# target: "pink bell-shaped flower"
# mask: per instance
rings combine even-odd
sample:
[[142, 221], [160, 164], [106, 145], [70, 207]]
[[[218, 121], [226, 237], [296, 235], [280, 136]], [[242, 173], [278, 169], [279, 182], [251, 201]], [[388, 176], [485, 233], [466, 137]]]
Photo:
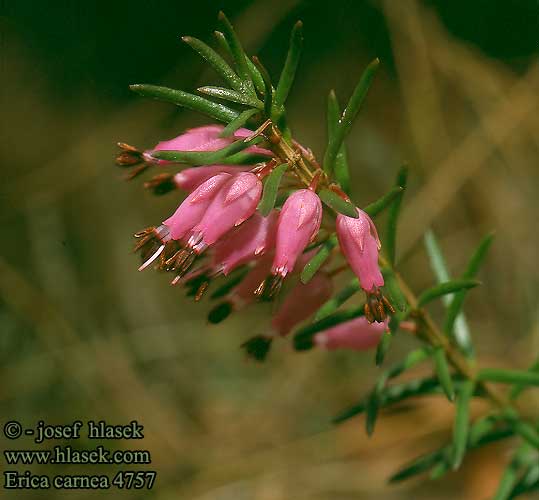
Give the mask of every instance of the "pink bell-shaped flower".
[[365, 307], [365, 316], [367, 320], [381, 322], [385, 319], [387, 314], [386, 309], [394, 313], [394, 309], [386, 297], [381, 294], [379, 287], [384, 286], [384, 280], [378, 264], [378, 255], [380, 247], [380, 243], [375, 225], [367, 213], [357, 207], [358, 217], [356, 219], [339, 214], [336, 220], [336, 230], [341, 250], [352, 270], [359, 279], [361, 286], [367, 294], [367, 301]]
[[215, 273], [221, 273], [226, 276], [234, 269], [262, 255], [274, 246], [276, 224], [278, 215], [278, 211], [273, 211], [265, 218], [256, 211], [247, 221], [231, 231], [218, 242], [215, 246], [212, 260], [213, 268]]
[[189, 168], [183, 170], [173, 176], [174, 184], [180, 189], [190, 192], [208, 179], [220, 173], [228, 173], [233, 175], [240, 172], [251, 170], [253, 166], [237, 165], [211, 165], [207, 166], [204, 166]]
[[[251, 135], [252, 131], [242, 128], [238, 130], [230, 137], [223, 138], [219, 136], [225, 127], [223, 125], [215, 124], [208, 125], [189, 129], [177, 137], [166, 141], [161, 141], [151, 150], [144, 151], [143, 155], [147, 162], [154, 163], [162, 165], [172, 163], [166, 160], [160, 160], [153, 157], [151, 152], [158, 151], [179, 151], [210, 152], [220, 150], [238, 140], [243, 139]], [[272, 152], [266, 149], [255, 146], [251, 146], [245, 150], [249, 153], [272, 156]]]
[[187, 243], [198, 255], [235, 227], [239, 225], [253, 215], [260, 200], [262, 192], [262, 183], [256, 175], [250, 172], [242, 172], [233, 176], [221, 187], [205, 212], [201, 221], [193, 228], [193, 232]]
[[232, 311], [239, 311], [255, 301], [256, 297], [254, 293], [259, 284], [269, 272], [271, 267], [272, 259], [272, 255], [265, 255], [260, 258], [241, 281], [241, 282], [230, 291], [225, 298], [225, 300], [213, 308], [210, 312], [208, 318], [210, 322], [214, 324], [219, 323], [228, 317]]
[[239, 310], [254, 302], [256, 298], [255, 291], [259, 284], [270, 271], [272, 261], [272, 257], [268, 255], [259, 259], [241, 282], [229, 293], [228, 298], [235, 310]]
[[353, 218], [340, 214], [336, 218], [336, 230], [341, 250], [352, 270], [357, 276], [363, 289], [368, 292], [372, 292], [376, 287], [380, 287], [384, 285], [384, 281], [378, 265], [378, 252], [380, 248], [380, 243], [375, 225], [369, 216], [361, 209], [357, 208], [358, 218]]
[[297, 261], [309, 243], [315, 239], [320, 227], [322, 218], [322, 205], [319, 197], [310, 189], [301, 189], [290, 195], [282, 207], [277, 224], [275, 255], [271, 271], [272, 277], [261, 284], [257, 291], [257, 295], [261, 296], [266, 295], [270, 297], [277, 293], [285, 277], [294, 270]]
[[332, 282], [330, 277], [324, 272], [318, 272], [307, 284], [299, 283], [292, 289], [279, 308], [271, 323], [271, 329], [266, 335], [257, 335], [251, 338], [242, 344], [247, 354], [255, 360], [262, 361], [265, 359], [275, 336], [285, 336], [291, 332], [297, 325], [308, 318], [315, 312], [330, 298], [332, 291]]
[[273, 332], [280, 336], [284, 336], [291, 332], [293, 328], [316, 312], [331, 296], [333, 287], [331, 278], [324, 272], [319, 272], [306, 284], [299, 282], [290, 292], [284, 300], [272, 320], [271, 324]]
[[[211, 124], [190, 129], [172, 139], [160, 142], [153, 148], [142, 152], [136, 148], [125, 143], [117, 143], [121, 151], [116, 158], [116, 162], [119, 166], [132, 168], [126, 179], [132, 179], [146, 170], [151, 165], [167, 165], [173, 163], [167, 160], [157, 159], [151, 154], [155, 151], [175, 151], [210, 152], [219, 150], [237, 141], [250, 136], [253, 132], [244, 128], [240, 128], [229, 137], [219, 137], [225, 126], [217, 124]], [[173, 187], [170, 183], [166, 183], [171, 179], [161, 177], [149, 182], [147, 187], [154, 189], [158, 188], [158, 195]], [[251, 146], [244, 151], [248, 153], [270, 157], [274, 154], [269, 150], [256, 146]]]
[[314, 343], [318, 346], [329, 350], [340, 349], [346, 349], [360, 351], [371, 349], [377, 345], [383, 333], [388, 331], [388, 318], [382, 322], [369, 322], [365, 316], [359, 317], [337, 325], [318, 333], [314, 337]]
[[221, 173], [212, 177], [204, 182], [188, 196], [171, 216], [162, 223], [170, 229], [171, 238], [174, 240], [183, 240], [193, 228], [200, 222], [216, 196], [221, 189], [232, 177], [229, 173]]
[[139, 239], [134, 251], [140, 250], [144, 263], [139, 267], [139, 271], [145, 269], [160, 256], [163, 261], [160, 266], [166, 269], [165, 262], [171, 259], [175, 261], [180, 252], [177, 241], [185, 238], [196, 224], [201, 220], [205, 212], [220, 189], [232, 176], [226, 173], [221, 173], [209, 179], [201, 185], [186, 198], [171, 217], [167, 218], [158, 228], [150, 227], [134, 235]]
[[254, 167], [246, 165], [210, 165], [185, 169], [177, 173], [159, 173], [144, 183], [145, 188], [152, 191], [156, 195], [162, 195], [178, 189], [191, 192], [204, 182], [214, 176], [221, 173], [226, 173], [235, 174], [239, 172], [251, 170]]

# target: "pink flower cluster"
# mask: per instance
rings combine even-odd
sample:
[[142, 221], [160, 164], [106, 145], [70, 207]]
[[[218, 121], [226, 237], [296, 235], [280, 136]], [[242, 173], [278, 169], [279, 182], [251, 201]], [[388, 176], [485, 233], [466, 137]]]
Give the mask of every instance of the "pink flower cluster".
[[[257, 211], [263, 190], [263, 179], [277, 163], [272, 151], [252, 145], [245, 151], [267, 158], [263, 165], [211, 165], [188, 168], [176, 174], [159, 174], [145, 184], [159, 193], [181, 188], [189, 193], [173, 214], [156, 227], [150, 227], [136, 234], [138, 241], [135, 249], [140, 250], [143, 262], [139, 269], [145, 269], [155, 262], [160, 269], [174, 273], [173, 284], [196, 284], [195, 297], [200, 298], [213, 279], [220, 275], [227, 276], [242, 266], [248, 269], [247, 275], [225, 295], [224, 302], [212, 311], [214, 322], [220, 321], [234, 310], [238, 310], [258, 299], [273, 299], [287, 277], [301, 269], [313, 254], [305, 250], [316, 240], [323, 218], [322, 203], [313, 186], [296, 190], [290, 194], [280, 209], [274, 209], [265, 217]], [[379, 239], [373, 222], [364, 211], [358, 209], [358, 218], [338, 214], [336, 222], [336, 231], [341, 251], [368, 296], [365, 315], [317, 334], [314, 344], [327, 348], [367, 349], [376, 344], [380, 336], [388, 327], [384, 308], [392, 308], [378, 290], [385, 284], [378, 265]], [[299, 283], [290, 291], [274, 315], [269, 332], [246, 345], [248, 351], [256, 354], [257, 349], [268, 344], [273, 337], [286, 335], [315, 312], [332, 296], [332, 277], [323, 266], [308, 284]], [[253, 134], [249, 129], [239, 129], [230, 137], [221, 137], [223, 126], [209, 125], [188, 130], [176, 138], [158, 143], [153, 149], [141, 152], [128, 145], [120, 144], [122, 151], [117, 158], [117, 164], [134, 168], [131, 178], [152, 166], [163, 166], [172, 163], [154, 157], [156, 151], [216, 151]]]

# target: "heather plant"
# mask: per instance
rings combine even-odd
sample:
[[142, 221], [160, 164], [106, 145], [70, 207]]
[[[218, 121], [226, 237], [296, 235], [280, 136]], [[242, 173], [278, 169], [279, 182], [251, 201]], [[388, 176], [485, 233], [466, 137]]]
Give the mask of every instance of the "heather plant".
[[[495, 499], [513, 498], [539, 487], [539, 435], [536, 421], [520, 413], [517, 399], [526, 388], [539, 385], [538, 364], [525, 371], [479, 367], [463, 308], [468, 292], [479, 284], [476, 278], [494, 237], [488, 234], [472, 253], [467, 267], [458, 278], [450, 279], [441, 250], [432, 231], [425, 233], [424, 243], [437, 284], [415, 294], [400, 272], [396, 258], [398, 220], [407, 181], [406, 165], [398, 170], [394, 187], [375, 202], [359, 207], [350, 198], [350, 176], [345, 141], [366, 97], [380, 61], [369, 63], [342, 111], [334, 91], [329, 92], [327, 115], [328, 140], [323, 158], [319, 161], [308, 147], [295, 140], [287, 119], [285, 103], [296, 75], [302, 44], [302, 25], [299, 21], [292, 30], [290, 47], [278, 81], [273, 80], [257, 56], [249, 59], [225, 14], [219, 14], [222, 31], [215, 32], [219, 52], [193, 37], [182, 37], [215, 71], [227, 86], [205, 86], [197, 89], [200, 95], [153, 85], [131, 85], [131, 89], [139, 94], [197, 111], [210, 118], [211, 124], [191, 129], [144, 152], [122, 142], [116, 164], [128, 169], [129, 180], [164, 165], [188, 166], [174, 174], [156, 173], [144, 186], [158, 195], [182, 190], [189, 194], [170, 217], [135, 234], [135, 249], [141, 256], [140, 270], [153, 267], [170, 275], [172, 284], [182, 288], [197, 301], [207, 297], [214, 302], [208, 320], [216, 324], [260, 300], [276, 303], [269, 331], [242, 344], [247, 356], [259, 361], [265, 361], [273, 343], [290, 336], [294, 350], [326, 349], [375, 350], [375, 364], [381, 368], [394, 336], [402, 332], [413, 335], [420, 344], [399, 362], [384, 369], [369, 394], [334, 418], [335, 424], [364, 413], [367, 434], [373, 433], [378, 412], [411, 398], [438, 394], [454, 407], [453, 440], [440, 449], [414, 459], [389, 478], [394, 483], [427, 472], [433, 480], [460, 466], [467, 452], [495, 441], [513, 439], [516, 448], [500, 481]], [[398, 377], [420, 363], [432, 363], [433, 376], [401, 382]], [[469, 405], [473, 398], [487, 400], [490, 408], [486, 414], [472, 420]], [[429, 313], [429, 306], [440, 299], [446, 308], [443, 324], [438, 326]], [[388, 212], [384, 230], [379, 233], [373, 220], [384, 211]], [[351, 278], [345, 287], [335, 291], [335, 277], [346, 274]], [[346, 307], [349, 298], [363, 296], [363, 307]]]

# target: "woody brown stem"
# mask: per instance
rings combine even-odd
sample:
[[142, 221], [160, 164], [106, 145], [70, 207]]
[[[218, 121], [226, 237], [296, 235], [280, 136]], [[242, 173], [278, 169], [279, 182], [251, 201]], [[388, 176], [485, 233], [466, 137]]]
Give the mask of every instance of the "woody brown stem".
[[[424, 341], [434, 347], [442, 347], [448, 360], [457, 372], [467, 379], [472, 380], [476, 380], [477, 369], [450, 341], [447, 336], [443, 333], [426, 310], [419, 307], [417, 297], [412, 291], [399, 273], [395, 272], [399, 285], [409, 304], [413, 312], [414, 319], [416, 319], [418, 324], [418, 330], [417, 335], [421, 337]], [[479, 380], [478, 385], [497, 408], [504, 409], [511, 407], [511, 403], [506, 397], [502, 395], [490, 384]], [[388, 264], [384, 257], [380, 256], [381, 265], [388, 266]]]

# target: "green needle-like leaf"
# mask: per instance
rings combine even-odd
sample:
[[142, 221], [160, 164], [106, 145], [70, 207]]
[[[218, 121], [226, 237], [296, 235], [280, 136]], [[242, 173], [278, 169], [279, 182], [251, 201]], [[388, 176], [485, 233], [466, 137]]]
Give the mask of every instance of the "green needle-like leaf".
[[513, 424], [514, 431], [528, 443], [536, 449], [539, 450], [539, 434], [533, 426], [526, 422], [522, 420], [516, 420]]
[[465, 455], [467, 445], [469, 429], [470, 425], [469, 420], [469, 408], [470, 400], [474, 392], [475, 386], [475, 382], [467, 379], [461, 386], [457, 394], [456, 403], [456, 413], [453, 434], [453, 459], [452, 461], [453, 469], [458, 469]]
[[437, 463], [432, 469], [429, 476], [431, 480], [435, 480], [439, 479], [445, 475], [448, 471], [449, 469], [449, 465], [445, 457]]
[[258, 210], [264, 217], [268, 215], [274, 207], [282, 177], [288, 168], [288, 163], [284, 163], [274, 168], [265, 181], [262, 198], [258, 206]]
[[181, 39], [190, 46], [202, 56], [225, 81], [235, 90], [241, 92], [243, 89], [242, 81], [223, 58], [213, 49], [199, 39], [189, 36], [185, 36]]
[[403, 467], [395, 473], [389, 478], [389, 483], [395, 483], [400, 482], [409, 478], [427, 471], [441, 461], [443, 459], [445, 448], [440, 449], [419, 457]]
[[539, 385], [539, 372], [527, 371], [511, 370], [491, 368], [484, 368], [478, 372], [477, 379], [483, 381], [495, 382], [511, 384], [516, 384], [530, 386], [535, 386]]
[[[379, 406], [382, 407], [390, 406], [411, 397], [424, 396], [440, 391], [438, 380], [434, 377], [423, 379], [418, 379], [407, 382], [401, 384], [397, 384], [386, 387], [380, 394]], [[366, 398], [358, 404], [342, 412], [331, 420], [336, 424], [340, 423], [364, 412], [367, 406]]]
[[408, 353], [402, 361], [392, 366], [382, 373], [375, 385], [375, 390], [381, 399], [382, 390], [383, 391], [388, 381], [398, 376], [404, 372], [429, 358], [429, 351], [425, 346]]
[[[249, 70], [251, 74], [251, 77], [259, 94], [264, 95], [264, 83], [261, 75], [250, 58], [246, 54], [246, 62]], [[230, 47], [226, 38], [224, 34], [219, 31], [215, 31], [214, 34], [220, 46], [225, 53], [233, 57]]]
[[539, 490], [539, 463], [529, 465], [522, 477], [515, 486], [511, 493], [509, 497], [510, 499], [516, 498], [520, 495], [534, 491]]
[[350, 99], [341, 117], [338, 128], [332, 139], [328, 143], [324, 158], [323, 165], [325, 171], [329, 174], [333, 173], [335, 165], [335, 160], [340, 148], [354, 121], [366, 96], [379, 64], [379, 60], [376, 59], [368, 65], [361, 77], [359, 82], [354, 90]]
[[410, 369], [429, 358], [429, 353], [428, 349], [424, 348], [419, 348], [407, 354], [403, 360], [387, 370], [386, 375], [386, 379], [391, 379], [397, 377], [405, 371]]
[[219, 137], [229, 137], [233, 135], [236, 131], [245, 125], [246, 125], [247, 121], [260, 111], [257, 109], [247, 109], [240, 114], [237, 118], [233, 120], [227, 125], [225, 127], [221, 133]]
[[386, 233], [384, 243], [385, 252], [389, 261], [392, 266], [395, 264], [396, 252], [396, 245], [398, 224], [398, 220], [400, 213], [402, 200], [407, 182], [408, 169], [406, 165], [401, 167], [397, 175], [396, 188], [402, 188], [402, 191], [395, 198], [391, 204], [389, 210]]
[[500, 419], [492, 415], [488, 415], [478, 419], [471, 425], [468, 437], [468, 446], [469, 448], [477, 446], [479, 442], [481, 442], [487, 434], [491, 433], [495, 428]]
[[247, 152], [245, 151], [241, 151], [231, 155], [220, 161], [221, 164], [230, 165], [253, 165], [257, 163], [264, 162], [268, 160], [268, 156], [260, 154]]
[[[511, 390], [510, 395], [510, 399], [513, 400], [517, 399], [519, 396], [529, 385], [523, 384], [516, 384]], [[528, 370], [529, 372], [533, 372], [538, 373], [539, 371], [539, 360], [538, 358], [531, 366]]]
[[518, 481], [520, 475], [520, 471], [525, 464], [529, 454], [530, 454], [530, 448], [528, 444], [525, 443], [520, 445], [509, 464], [506, 468], [499, 483], [497, 491], [492, 500], [507, 500], [511, 498], [511, 495]]
[[[440, 449], [421, 456], [415, 459], [409, 464], [402, 468], [389, 479], [391, 483], [399, 482], [426, 471], [440, 463], [445, 463], [451, 450], [451, 446], [446, 446]], [[504, 439], [513, 435], [513, 433], [509, 428], [497, 429], [493, 429], [492, 425], [485, 426], [485, 418], [479, 420], [471, 426], [469, 431], [470, 439], [467, 445], [469, 449], [475, 448], [497, 441]], [[470, 441], [473, 433], [477, 438], [474, 442]]]
[[[316, 313], [314, 317], [314, 321], [319, 321], [332, 314], [343, 304], [356, 293], [361, 290], [358, 279], [354, 277], [347, 286], [342, 289], [323, 305], [320, 308]], [[332, 235], [332, 239], [336, 244], [336, 236]]]
[[375, 358], [375, 362], [377, 366], [380, 366], [383, 362], [385, 358], [386, 354], [389, 349], [393, 336], [391, 332], [389, 331], [383, 334], [380, 339], [377, 348]]
[[450, 372], [444, 349], [440, 345], [434, 349], [433, 356], [436, 372], [442, 388], [449, 401], [454, 401], [454, 390]]
[[390, 190], [390, 191], [374, 202], [370, 204], [362, 209], [372, 218], [376, 217], [380, 213], [386, 208], [400, 196], [402, 195], [404, 187], [396, 186]]
[[480, 284], [480, 282], [473, 280], [454, 280], [443, 283], [441, 283], [421, 293], [418, 298], [418, 305], [422, 307], [434, 300], [448, 294], [454, 293], [461, 290], [472, 288]]
[[[475, 278], [485, 258], [492, 243], [494, 235], [489, 233], [481, 242], [469, 262], [466, 270], [461, 277], [464, 279], [471, 279]], [[443, 329], [448, 336], [452, 337], [456, 319], [461, 311], [466, 295], [466, 290], [464, 290], [454, 294], [448, 307]]]
[[263, 79], [264, 85], [264, 109], [266, 117], [270, 117], [272, 113], [273, 99], [273, 89], [270, 76], [268, 72], [257, 57], [253, 55], [252, 60], [255, 66], [261, 75]]
[[358, 218], [357, 208], [351, 203], [343, 199], [338, 195], [332, 191], [326, 189], [322, 189], [318, 194], [321, 200], [328, 206], [336, 212], [340, 213], [349, 217]]
[[228, 101], [261, 109], [263, 109], [263, 103], [253, 96], [233, 90], [221, 87], [209, 86], [197, 88], [200, 93], [208, 95], [212, 97]]
[[236, 141], [222, 149], [215, 151], [206, 152], [192, 151], [169, 151], [165, 150], [159, 151], [152, 151], [151, 156], [155, 158], [180, 163], [186, 163], [194, 165], [208, 165], [225, 162], [233, 155], [249, 147], [262, 141], [262, 137], [258, 137], [248, 142], [241, 140]]
[[254, 94], [254, 90], [253, 83], [251, 79], [251, 73], [249, 70], [246, 59], [246, 55], [240, 41], [235, 32], [232, 25], [224, 13], [220, 12], [218, 17], [222, 24], [224, 34], [230, 48], [230, 51], [235, 61], [237, 72], [242, 81], [245, 91]]
[[369, 397], [367, 401], [366, 412], [366, 420], [365, 424], [366, 428], [366, 432], [368, 436], [371, 436], [374, 431], [374, 429], [378, 413], [379, 405], [379, 399], [376, 391], [373, 391]]
[[222, 122], [228, 123], [239, 116], [239, 112], [236, 111], [221, 104], [215, 103], [204, 98], [182, 91], [159, 86], [143, 84], [130, 85], [130, 89], [144, 97], [148, 97], [167, 102], [196, 111]]
[[313, 348], [313, 342], [312, 340], [315, 334], [339, 324], [360, 316], [363, 315], [363, 307], [354, 309], [336, 312], [298, 330], [293, 339], [294, 348], [297, 350], [307, 350]]
[[[335, 160], [334, 173], [335, 178], [341, 187], [346, 193], [350, 193], [350, 174], [345, 143], [343, 142], [337, 153]], [[340, 107], [335, 93], [332, 89], [328, 95], [327, 116], [328, 143], [332, 141], [339, 127], [339, 122], [341, 115]]]
[[518, 480], [518, 471], [513, 462], [511, 462], [507, 467], [504, 472], [501, 479], [496, 492], [492, 500], [507, 500], [511, 497], [511, 493]]
[[[450, 276], [447, 269], [443, 255], [434, 233], [429, 229], [425, 234], [424, 239], [425, 247], [433, 270], [437, 280], [440, 283], [445, 282], [450, 280]], [[468, 357], [473, 358], [474, 352], [470, 331], [464, 314], [460, 312], [456, 319], [454, 329], [454, 339], [459, 347]], [[452, 298], [449, 294], [441, 298], [446, 308], [450, 305]]]
[[290, 40], [290, 45], [286, 60], [275, 93], [275, 106], [280, 107], [284, 104], [294, 81], [297, 68], [300, 59], [303, 41], [302, 28], [302, 22], [298, 21], [293, 27]]
[[320, 245], [320, 249], [316, 254], [304, 267], [301, 273], [300, 279], [303, 284], [307, 284], [313, 277], [320, 268], [327, 260], [331, 254], [331, 250], [336, 246], [337, 242], [336, 236], [333, 235]]
[[391, 303], [398, 311], [403, 312], [407, 311], [408, 305], [406, 299], [400, 287], [396, 276], [392, 269], [386, 267], [382, 267], [381, 271], [384, 278], [384, 288], [383, 286], [384, 293], [388, 298]]
[[[434, 233], [430, 230], [427, 230], [424, 236], [424, 243], [430, 262], [431, 267], [435, 275], [438, 282], [440, 283], [451, 280], [450, 278], [443, 254]], [[445, 298], [443, 301], [449, 303], [450, 298]]]

